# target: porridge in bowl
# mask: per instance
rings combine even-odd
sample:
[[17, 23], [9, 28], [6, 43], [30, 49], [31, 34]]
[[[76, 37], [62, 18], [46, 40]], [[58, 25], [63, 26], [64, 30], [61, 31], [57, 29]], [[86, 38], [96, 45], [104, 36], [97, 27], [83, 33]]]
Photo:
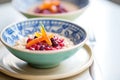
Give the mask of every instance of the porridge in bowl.
[[40, 31], [41, 29], [41, 33], [39, 32], [34, 32], [36, 33], [32, 35], [28, 35], [28, 36], [21, 39], [17, 41], [16, 42], [14, 46], [14, 48], [25, 50], [34, 50], [38, 51], [38, 50], [42, 51], [47, 50], [56, 50], [68, 48], [74, 45], [72, 41], [69, 41], [71, 40], [58, 34], [48, 33], [46, 32], [44, 27], [42, 24]]

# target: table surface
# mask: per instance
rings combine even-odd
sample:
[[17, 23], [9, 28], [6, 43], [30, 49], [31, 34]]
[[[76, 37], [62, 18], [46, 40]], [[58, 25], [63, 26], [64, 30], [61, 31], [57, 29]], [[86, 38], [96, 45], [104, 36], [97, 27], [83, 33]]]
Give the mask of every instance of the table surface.
[[[119, 66], [120, 68], [120, 61], [119, 63], [120, 57], [120, 46], [119, 48], [120, 42], [120, 36], [119, 38], [120, 30], [120, 5], [115, 4], [111, 2], [103, 0], [92, 0], [92, 1], [89, 5], [88, 9], [77, 19], [74, 22], [82, 26], [83, 27], [89, 32], [89, 29], [93, 29], [96, 38], [96, 42], [97, 41], [93, 51], [94, 52], [94, 56], [97, 63], [100, 67], [103, 77], [104, 80], [120, 80], [120, 75], [119, 77], [120, 71]], [[11, 7], [10, 4], [0, 4], [0, 30], [1, 32], [2, 28], [16, 21], [25, 19], [25, 17], [18, 12], [14, 10], [15, 9]], [[8, 13], [13, 12], [15, 13], [10, 14]]]

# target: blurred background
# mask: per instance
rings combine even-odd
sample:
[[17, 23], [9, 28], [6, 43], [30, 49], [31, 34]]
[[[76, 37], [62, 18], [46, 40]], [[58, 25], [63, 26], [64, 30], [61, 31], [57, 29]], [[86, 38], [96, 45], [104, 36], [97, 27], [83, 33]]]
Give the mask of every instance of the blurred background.
[[0, 0], [0, 3], [10, 2], [12, 0]]

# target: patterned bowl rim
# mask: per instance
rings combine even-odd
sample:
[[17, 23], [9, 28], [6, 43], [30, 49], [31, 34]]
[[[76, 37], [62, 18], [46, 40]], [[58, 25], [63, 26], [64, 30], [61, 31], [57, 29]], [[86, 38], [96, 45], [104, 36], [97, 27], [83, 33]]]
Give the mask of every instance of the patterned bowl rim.
[[[86, 30], [82, 27], [77, 24], [76, 24], [73, 22], [69, 20], [64, 19], [50, 18], [31, 18], [33, 19], [29, 19], [15, 22], [7, 26], [1, 31], [0, 36], [0, 41], [5, 45], [3, 46], [8, 47], [12, 49], [17, 50], [21, 52], [33, 53], [38, 54], [56, 54], [56, 53], [69, 51], [79, 47], [82, 47], [88, 39], [88, 34]], [[84, 40], [78, 44], [76, 44], [76, 45], [69, 48], [56, 50], [42, 51], [34, 51], [30, 50], [32, 51], [28, 50], [24, 50], [13, 48], [13, 47], [9, 45], [3, 40], [2, 35], [5, 30], [13, 25], [18, 24], [16, 23], [20, 23], [26, 21], [33, 21], [34, 20], [56, 20], [70, 23], [74, 25], [78, 26], [85, 32], [86, 36]]]

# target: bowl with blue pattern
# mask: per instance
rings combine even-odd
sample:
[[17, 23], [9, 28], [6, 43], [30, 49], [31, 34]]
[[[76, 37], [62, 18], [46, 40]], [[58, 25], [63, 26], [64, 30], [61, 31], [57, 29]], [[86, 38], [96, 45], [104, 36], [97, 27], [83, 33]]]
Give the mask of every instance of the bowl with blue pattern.
[[[78, 25], [74, 23], [67, 20], [62, 19], [46, 18], [33, 18], [35, 19], [30, 19], [26, 20], [11, 24], [4, 28], [1, 32], [1, 33], [0, 37], [1, 41], [4, 45], [11, 53], [12, 54], [18, 58], [26, 62], [30, 65], [35, 68], [51, 68], [56, 66], [62, 62], [63, 61], [69, 58], [77, 52], [85, 43], [87, 39], [87, 34], [85, 29]], [[16, 41], [27, 36], [31, 34], [33, 34], [37, 31], [39, 31], [39, 29], [41, 22], [44, 25], [47, 32], [55, 33], [70, 39], [74, 44], [74, 46], [70, 46], [69, 48], [56, 50], [46, 51], [36, 51], [26, 50], [26, 51], [21, 49], [17, 49], [12, 46], [14, 46]]]
[[89, 0], [61, 0], [61, 4], [62, 2], [63, 4], [68, 11], [69, 12], [64, 13], [50, 14], [38, 14], [34, 13], [34, 6], [39, 5], [45, 0], [12, 0], [13, 7], [19, 12], [21, 13], [28, 18], [45, 17], [43, 18], [60, 18], [64, 19], [73, 20], [77, 18], [85, 11], [89, 4]]

